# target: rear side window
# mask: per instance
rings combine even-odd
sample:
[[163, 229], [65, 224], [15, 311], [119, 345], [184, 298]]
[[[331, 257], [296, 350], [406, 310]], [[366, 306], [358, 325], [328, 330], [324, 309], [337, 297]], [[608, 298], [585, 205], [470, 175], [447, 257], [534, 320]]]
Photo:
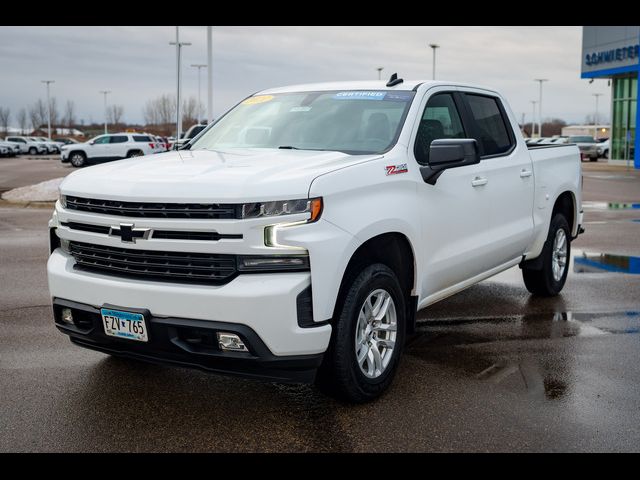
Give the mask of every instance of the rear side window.
[[422, 116], [418, 130], [414, 147], [414, 154], [418, 162], [422, 164], [428, 163], [429, 159], [429, 151], [432, 141], [439, 139], [462, 138], [466, 137], [458, 111], [452, 95], [448, 93], [440, 93], [431, 97], [428, 101]]
[[135, 142], [151, 142], [151, 138], [149, 136], [139, 135], [133, 135], [133, 138]]
[[118, 143], [125, 143], [128, 141], [128, 137], [125, 135], [115, 135], [110, 137], [110, 142], [111, 144]]
[[513, 144], [506, 122], [498, 102], [498, 98], [471, 94], [466, 94], [466, 98], [468, 103], [471, 115], [475, 123], [475, 137], [481, 149], [483, 156], [495, 155], [504, 153], [510, 150]]

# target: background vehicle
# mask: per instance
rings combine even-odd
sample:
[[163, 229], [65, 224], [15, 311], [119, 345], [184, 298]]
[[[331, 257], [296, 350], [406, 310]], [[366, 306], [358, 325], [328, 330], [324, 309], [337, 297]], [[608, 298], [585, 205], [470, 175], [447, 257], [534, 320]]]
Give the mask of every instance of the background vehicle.
[[597, 148], [597, 144], [594, 138], [590, 136], [568, 136], [568, 142], [576, 144], [580, 150], [581, 158], [587, 158], [591, 161], [597, 161], [599, 156]]
[[13, 142], [9, 142], [0, 140], [0, 146], [6, 148], [7, 152], [6, 156], [15, 156], [19, 154], [20, 152], [20, 147], [17, 143]]
[[566, 283], [572, 240], [582, 231], [581, 164], [576, 145], [526, 146], [515, 118], [503, 97], [493, 89], [449, 82], [405, 81], [392, 77], [391, 82], [350, 82], [276, 88], [248, 97], [184, 149], [120, 163], [99, 166], [65, 177], [50, 225], [51, 254], [47, 268], [56, 326], [81, 346], [117, 355], [282, 381], [316, 381], [326, 391], [353, 402], [369, 401], [384, 392], [393, 380], [407, 333], [414, 330], [416, 311], [519, 264], [526, 288], [535, 295], [556, 296]]
[[601, 141], [596, 144], [596, 148], [598, 152], [598, 157], [603, 157], [607, 159], [609, 158], [609, 151], [610, 141], [608, 138]]
[[189, 128], [183, 135], [180, 139], [174, 141], [172, 149], [178, 149], [180, 148], [191, 140], [208, 126], [204, 124], [196, 124]]
[[99, 163], [155, 153], [156, 147], [152, 136], [144, 134], [118, 133], [120, 134], [109, 134], [96, 137], [84, 143], [71, 144], [61, 147], [61, 162], [69, 162], [75, 167], [81, 167], [88, 164]]
[[60, 137], [62, 138], [58, 138], [54, 139], [54, 141], [63, 145], [67, 145], [80, 143], [78, 141], [72, 138]]
[[48, 153], [47, 147], [41, 142], [34, 140], [33, 137], [15, 136], [6, 136], [6, 141], [15, 143], [19, 145], [20, 149], [20, 153], [27, 153], [32, 155]]
[[53, 141], [50, 139], [45, 138], [47, 137], [34, 137], [35, 139], [44, 143], [50, 153], [59, 153], [60, 149], [63, 144], [58, 142]]

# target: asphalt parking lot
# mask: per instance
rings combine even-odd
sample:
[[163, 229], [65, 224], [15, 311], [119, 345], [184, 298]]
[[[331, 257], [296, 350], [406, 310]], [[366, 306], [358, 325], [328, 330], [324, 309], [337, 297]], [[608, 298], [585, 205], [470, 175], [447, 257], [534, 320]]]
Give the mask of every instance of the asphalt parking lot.
[[[516, 267], [420, 312], [418, 331], [409, 341], [396, 379], [389, 392], [376, 402], [357, 406], [340, 404], [309, 386], [272, 384], [117, 359], [74, 346], [53, 327], [46, 278], [48, 208], [22, 208], [0, 203], [0, 446], [0, 451], [164, 451], [303, 451], [307, 452], [482, 451], [638, 451], [640, 443], [640, 364], [638, 360], [640, 325], [640, 209], [640, 174], [601, 163], [584, 165], [585, 234], [574, 242], [570, 277], [562, 294], [549, 300], [529, 297]], [[0, 159], [0, 191], [68, 174], [72, 170], [55, 159]]]

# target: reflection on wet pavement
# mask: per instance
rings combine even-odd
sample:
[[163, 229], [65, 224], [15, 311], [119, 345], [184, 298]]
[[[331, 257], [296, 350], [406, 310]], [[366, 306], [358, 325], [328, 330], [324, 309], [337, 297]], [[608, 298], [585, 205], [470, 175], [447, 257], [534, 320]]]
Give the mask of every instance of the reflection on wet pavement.
[[549, 360], [547, 353], [551, 348], [546, 342], [557, 342], [569, 337], [597, 337], [616, 334], [640, 334], [640, 311], [627, 312], [589, 313], [559, 312], [548, 314], [532, 314], [498, 317], [469, 319], [465, 318], [450, 318], [433, 321], [420, 322], [415, 335], [408, 342], [406, 354], [452, 369], [470, 377], [510, 390], [550, 400], [560, 399], [570, 391], [573, 377], [570, 354], [562, 364]]
[[577, 252], [573, 255], [574, 273], [596, 273], [611, 272], [633, 274], [640, 274], [640, 257], [632, 256], [620, 255], [605, 253], [597, 253]]

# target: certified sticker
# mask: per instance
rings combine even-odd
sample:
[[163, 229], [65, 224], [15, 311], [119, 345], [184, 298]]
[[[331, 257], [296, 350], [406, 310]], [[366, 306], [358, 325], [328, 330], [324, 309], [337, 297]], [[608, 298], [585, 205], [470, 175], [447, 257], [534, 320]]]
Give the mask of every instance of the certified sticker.
[[275, 97], [272, 95], [258, 95], [260, 96], [255, 96], [247, 98], [247, 99], [242, 102], [243, 105], [251, 105], [263, 103], [267, 102], [273, 99]]
[[385, 166], [386, 174], [387, 175], [393, 175], [397, 174], [406, 173], [408, 172], [407, 164], [405, 162], [404, 164], [394, 165]]

